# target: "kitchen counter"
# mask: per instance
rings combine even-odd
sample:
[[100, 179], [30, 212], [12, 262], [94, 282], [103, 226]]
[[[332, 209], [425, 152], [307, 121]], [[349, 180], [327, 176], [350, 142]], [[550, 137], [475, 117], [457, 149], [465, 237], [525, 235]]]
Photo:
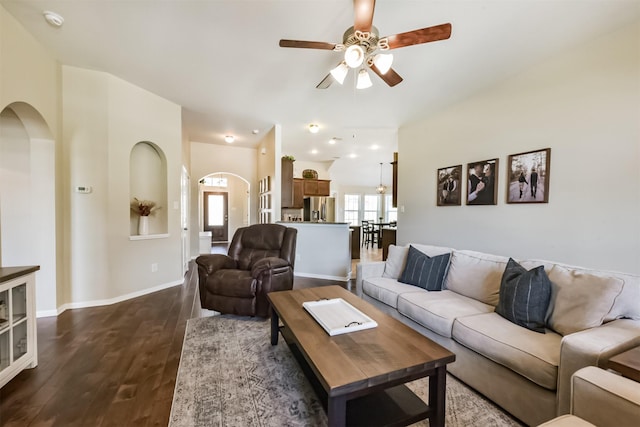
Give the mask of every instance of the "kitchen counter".
[[297, 236], [296, 253], [294, 272], [295, 276], [342, 281], [349, 281], [351, 274], [350, 238], [351, 231], [348, 223], [326, 222], [288, 222], [284, 221], [278, 223], [298, 230]]

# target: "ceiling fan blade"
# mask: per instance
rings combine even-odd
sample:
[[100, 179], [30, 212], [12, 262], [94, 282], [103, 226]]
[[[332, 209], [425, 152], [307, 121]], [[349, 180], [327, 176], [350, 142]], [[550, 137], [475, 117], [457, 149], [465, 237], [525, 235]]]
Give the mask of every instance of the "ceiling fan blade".
[[310, 41], [290, 40], [282, 39], [278, 42], [280, 47], [291, 48], [307, 48], [312, 49], [333, 50], [337, 46], [333, 43], [321, 42]]
[[376, 64], [371, 64], [370, 69], [375, 73], [391, 87], [396, 85], [403, 81], [403, 78], [399, 75], [392, 69], [388, 69], [387, 73], [383, 74], [380, 71], [375, 65]]
[[415, 30], [386, 37], [388, 39], [389, 49], [394, 49], [419, 44], [448, 39], [451, 34], [451, 23], [447, 23], [436, 26]]
[[373, 18], [375, 5], [375, 0], [354, 0], [354, 13], [355, 17], [354, 24], [354, 29], [364, 32], [370, 32], [372, 27]]
[[318, 89], [326, 89], [333, 83], [334, 79], [330, 73], [315, 87]]

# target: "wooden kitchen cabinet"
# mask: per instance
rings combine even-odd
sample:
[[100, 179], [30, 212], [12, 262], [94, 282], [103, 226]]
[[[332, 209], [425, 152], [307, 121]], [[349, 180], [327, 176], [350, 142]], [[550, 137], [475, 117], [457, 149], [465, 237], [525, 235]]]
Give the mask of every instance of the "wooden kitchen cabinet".
[[330, 196], [330, 180], [303, 179], [303, 184], [304, 188], [303, 189], [305, 196]]
[[303, 179], [293, 179], [293, 203], [292, 208], [303, 208], [304, 202], [304, 186]]
[[282, 176], [281, 187], [281, 206], [284, 208], [289, 208], [296, 207], [294, 204], [294, 190], [293, 167], [293, 161], [285, 158], [281, 158], [281, 172]]

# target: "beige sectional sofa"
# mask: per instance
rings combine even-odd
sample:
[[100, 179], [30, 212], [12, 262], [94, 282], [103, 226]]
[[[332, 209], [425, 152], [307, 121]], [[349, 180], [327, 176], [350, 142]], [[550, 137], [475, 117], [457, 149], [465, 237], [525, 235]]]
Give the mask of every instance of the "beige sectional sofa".
[[539, 333], [514, 324], [494, 312], [499, 300], [501, 278], [509, 258], [480, 252], [417, 244], [410, 245], [431, 257], [450, 253], [442, 291], [430, 291], [398, 281], [406, 261], [408, 247], [390, 246], [387, 262], [360, 263], [357, 267], [356, 288], [357, 295], [457, 354], [456, 362], [448, 366], [448, 371], [527, 424], [537, 425], [569, 411], [572, 374], [584, 366], [600, 366], [610, 357], [640, 344], [640, 277], [627, 274], [598, 271], [546, 261], [517, 260], [526, 270], [542, 265], [552, 284], [552, 292], [546, 318], [546, 333]]

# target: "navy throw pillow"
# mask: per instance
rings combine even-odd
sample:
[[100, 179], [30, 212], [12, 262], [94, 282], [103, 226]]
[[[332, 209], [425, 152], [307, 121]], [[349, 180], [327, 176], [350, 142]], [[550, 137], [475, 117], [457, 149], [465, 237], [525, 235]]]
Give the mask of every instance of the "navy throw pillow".
[[515, 324], [540, 333], [545, 333], [545, 318], [550, 301], [552, 285], [542, 265], [528, 271], [518, 263], [510, 258], [502, 277], [499, 295], [499, 302], [495, 311], [500, 315]]
[[399, 279], [400, 282], [417, 286], [425, 289], [429, 291], [438, 291], [442, 290], [444, 278], [449, 261], [450, 255], [449, 253], [433, 257], [430, 257], [422, 252], [411, 246], [410, 245], [405, 267]]

